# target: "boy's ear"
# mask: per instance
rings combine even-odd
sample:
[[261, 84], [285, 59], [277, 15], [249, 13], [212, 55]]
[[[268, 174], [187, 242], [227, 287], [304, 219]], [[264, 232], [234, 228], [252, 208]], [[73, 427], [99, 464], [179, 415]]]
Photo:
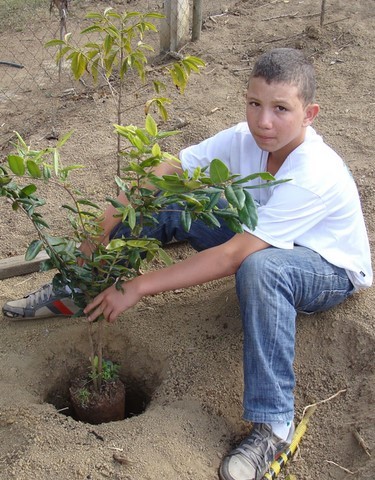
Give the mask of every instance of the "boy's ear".
[[318, 104], [310, 104], [306, 107], [305, 111], [305, 115], [303, 123], [303, 126], [308, 126], [312, 124], [314, 120], [317, 116], [319, 112], [320, 108]]

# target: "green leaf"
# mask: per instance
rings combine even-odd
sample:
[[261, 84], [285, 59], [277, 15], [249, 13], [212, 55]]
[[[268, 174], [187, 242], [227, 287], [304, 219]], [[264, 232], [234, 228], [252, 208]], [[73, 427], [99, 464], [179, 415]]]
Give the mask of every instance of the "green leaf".
[[189, 180], [184, 182], [185, 185], [187, 189], [192, 191], [195, 190], [200, 189], [198, 188], [202, 187], [202, 183], [198, 180], [195, 180], [191, 179]]
[[128, 214], [127, 218], [129, 226], [132, 230], [133, 230], [136, 224], [136, 213], [133, 207], [128, 206]]
[[221, 191], [219, 192], [217, 192], [211, 195], [210, 194], [210, 199], [209, 203], [206, 208], [207, 210], [211, 210], [212, 209], [216, 206], [219, 201], [221, 197]]
[[164, 122], [168, 120], [168, 113], [164, 105], [160, 103], [157, 103], [157, 105], [158, 111], [161, 117]]
[[89, 12], [86, 16], [87, 19], [93, 19], [100, 20], [102, 17], [103, 16], [99, 13], [95, 12]]
[[170, 74], [172, 78], [173, 82], [177, 88], [181, 89], [182, 94], [184, 90], [187, 82], [187, 76], [186, 72], [184, 68], [182, 68], [182, 65], [176, 62], [170, 70]]
[[26, 164], [27, 168], [28, 171], [33, 178], [40, 178], [42, 175], [42, 173], [38, 165], [32, 160], [27, 160]]
[[144, 239], [131, 239], [126, 241], [127, 246], [135, 248], [147, 249], [148, 246], [152, 245], [153, 241], [153, 239], [146, 238]]
[[218, 159], [214, 159], [210, 164], [209, 173], [211, 179], [214, 184], [220, 184], [225, 182], [229, 179], [230, 175], [229, 169], [228, 168], [222, 161]]
[[62, 147], [71, 136], [73, 134], [73, 130], [71, 130], [62, 137], [57, 143], [56, 147], [58, 148]]
[[90, 206], [96, 209], [100, 209], [100, 207], [96, 204], [86, 199], [79, 199], [81, 200], [77, 200], [77, 204]]
[[77, 209], [67, 204], [63, 204], [62, 206], [61, 204], [61, 207], [74, 213], [74, 214], [78, 214], [78, 213]]
[[71, 69], [76, 80], [79, 80], [83, 75], [86, 69], [87, 63], [87, 62], [86, 58], [83, 53], [79, 52], [75, 52], [72, 56], [71, 67]]
[[98, 216], [94, 213], [93, 212], [80, 210], [80, 214], [86, 217], [98, 218], [96, 217]]
[[[0, 176], [0, 186], [1, 186], [5, 187], [4, 186], [9, 184], [11, 182], [11, 178], [5, 175], [7, 174], [4, 174], [4, 176]], [[5, 193], [1, 193], [2, 195]]]
[[157, 250], [157, 253], [160, 260], [166, 265], [171, 265], [174, 263], [172, 258], [168, 255], [164, 249], [161, 248]]
[[71, 50], [71, 47], [69, 46], [64, 46], [66, 47], [60, 49], [56, 55], [55, 60], [56, 58], [56, 64], [58, 65], [63, 57]]
[[152, 155], [155, 157], [160, 157], [162, 153], [159, 145], [158, 144], [154, 144], [152, 148]]
[[143, 167], [135, 162], [129, 162], [129, 164], [128, 166], [124, 168], [124, 172], [130, 172], [135, 173], [140, 176], [147, 175], [147, 173]]
[[117, 51], [113, 51], [109, 56], [105, 57], [104, 61], [106, 72], [106, 76], [109, 78], [112, 73], [115, 63], [117, 55]]
[[154, 12], [149, 12], [143, 15], [143, 18], [147, 19], [148, 18], [162, 19], [165, 18], [165, 15], [160, 13], [155, 12], [153, 11]]
[[211, 227], [215, 227], [220, 228], [221, 226], [220, 222], [219, 221], [214, 214], [213, 214], [209, 212], [202, 212], [199, 214], [199, 218], [203, 221], [209, 226]]
[[243, 189], [244, 188], [236, 186], [238, 187], [233, 187], [233, 191], [237, 199], [238, 205], [239, 205], [238, 208], [241, 209], [244, 207], [245, 203], [245, 194]]
[[182, 194], [181, 193], [180, 198], [189, 205], [195, 207], [203, 207], [201, 202], [195, 197], [187, 194]]
[[189, 211], [183, 210], [181, 213], [180, 218], [183, 229], [187, 232], [190, 230], [192, 221], [191, 213]]
[[243, 207], [243, 203], [242, 206], [240, 204], [235, 191], [231, 185], [227, 185], [224, 190], [225, 197], [230, 205], [234, 206], [235, 208], [240, 209]]
[[230, 218], [236, 218], [237, 214], [236, 210], [227, 208], [228, 209], [218, 209], [213, 212], [215, 212], [215, 216], [217, 216], [221, 217], [225, 219]]
[[115, 177], [115, 181], [117, 185], [121, 190], [125, 192], [128, 191], [128, 187], [127, 185], [120, 177], [116, 176]]
[[94, 81], [96, 84], [99, 74], [99, 58], [96, 58], [93, 62], [91, 66], [91, 73]]
[[188, 56], [184, 58], [183, 61], [188, 62], [191, 64], [193, 64], [200, 67], [205, 67], [206, 65], [206, 64], [201, 58], [194, 56]]
[[65, 42], [62, 40], [57, 39], [53, 39], [45, 43], [46, 48], [47, 47], [56, 46], [61, 46], [65, 45]]
[[41, 218], [37, 217], [33, 217], [33, 222], [38, 225], [48, 228], [49, 228], [49, 226], [47, 222]]
[[51, 168], [49, 166], [45, 165], [43, 165], [43, 177], [45, 180], [49, 180], [51, 177]]
[[159, 189], [170, 193], [185, 193], [186, 189], [185, 185], [181, 183], [181, 180], [177, 183], [174, 182], [169, 180], [164, 180], [163, 178], [157, 177], [152, 177], [149, 181]]
[[126, 246], [126, 240], [120, 239], [114, 239], [110, 241], [106, 247], [106, 250], [111, 251], [123, 250]]
[[8, 159], [8, 163], [11, 170], [15, 175], [19, 176], [23, 176], [25, 173], [25, 166], [23, 158], [19, 156], [15, 155], [9, 155], [7, 159]]
[[137, 130], [136, 128], [136, 133], [138, 136], [142, 141], [145, 145], [149, 145], [150, 144], [150, 140], [149, 137], [144, 129], [142, 129], [138, 128]]
[[155, 137], [157, 135], [158, 131], [157, 125], [155, 121], [152, 117], [151, 115], [147, 115], [145, 125], [147, 131], [150, 135]]
[[52, 270], [56, 268], [56, 266], [54, 262], [50, 259], [48, 259], [42, 262], [41, 263], [39, 269], [40, 272], [44, 272]]
[[124, 208], [124, 204], [117, 200], [118, 199], [113, 199], [109, 197], [107, 197], [106, 200], [107, 201], [112, 204], [113, 207], [117, 209], [121, 209]]
[[243, 233], [243, 230], [242, 225], [238, 219], [234, 217], [227, 217], [229, 218], [224, 218], [224, 220], [227, 225], [233, 232], [238, 233]]
[[144, 146], [145, 146], [144, 143], [141, 138], [137, 135], [138, 136], [135, 136], [130, 139], [129, 139], [133, 146], [137, 148], [140, 152], [143, 152]]
[[114, 43], [114, 39], [112, 36], [108, 35], [105, 38], [103, 45], [105, 54], [108, 54], [110, 51]]
[[21, 190], [21, 193], [27, 196], [29, 196], [33, 194], [37, 189], [36, 185], [32, 184], [30, 184], [26, 186]]
[[182, 63], [184, 66], [188, 71], [192, 70], [197, 73], [201, 72], [200, 71], [200, 68], [205, 67], [205, 62], [200, 59], [196, 57], [188, 56], [189, 57], [185, 57], [182, 61]]
[[[269, 172], [259, 172], [257, 173], [251, 174], [234, 182], [233, 181], [233, 185], [240, 184], [251, 181], [257, 178], [259, 178], [264, 181], [270, 181], [275, 180], [275, 176], [274, 178]], [[258, 187], [259, 186], [255, 187], [258, 188]]]
[[35, 259], [35, 258], [42, 249], [43, 247], [43, 242], [40, 240], [35, 240], [30, 243], [30, 244], [25, 254], [25, 259], [28, 261]]
[[22, 148], [27, 150], [27, 145], [21, 136], [17, 131], [13, 132], [16, 134], [19, 144]]
[[254, 230], [257, 225], [258, 219], [257, 211], [257, 207], [252, 196], [249, 192], [245, 190], [244, 192], [246, 197], [244, 209], [246, 209], [246, 213], [248, 218], [248, 221], [246, 221], [242, 220], [242, 211], [239, 212], [239, 216], [241, 220], [247, 226], [253, 230]]

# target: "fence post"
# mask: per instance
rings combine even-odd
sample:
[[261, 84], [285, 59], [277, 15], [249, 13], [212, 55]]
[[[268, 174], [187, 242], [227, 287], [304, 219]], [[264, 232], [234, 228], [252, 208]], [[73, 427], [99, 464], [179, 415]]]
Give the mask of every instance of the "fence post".
[[188, 40], [189, 26], [189, 0], [164, 0], [164, 13], [165, 17], [161, 23], [160, 34], [160, 47], [162, 51], [178, 51], [184, 43]]
[[195, 41], [200, 39], [201, 32], [202, 26], [202, 0], [193, 0], [193, 15], [192, 36], [192, 40]]

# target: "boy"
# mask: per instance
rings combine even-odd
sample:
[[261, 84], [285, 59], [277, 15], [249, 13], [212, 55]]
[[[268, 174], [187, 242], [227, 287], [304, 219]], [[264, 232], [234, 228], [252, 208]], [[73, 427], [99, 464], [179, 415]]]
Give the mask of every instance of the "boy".
[[[263, 54], [255, 64], [248, 83], [246, 115], [247, 120], [181, 152], [182, 169], [192, 171], [197, 165], [204, 166], [217, 157], [227, 164], [231, 172], [244, 177], [254, 172], [268, 171], [278, 179], [289, 178], [289, 182], [272, 187], [251, 190], [258, 204], [258, 225], [255, 230], [233, 235], [224, 225], [214, 231], [197, 221], [187, 235], [179, 225], [178, 216], [172, 212], [161, 213], [157, 238], [165, 242], [173, 238], [186, 239], [200, 252], [177, 264], [141, 276], [124, 283], [124, 293], [111, 287], [100, 294], [86, 307], [85, 312], [91, 322], [101, 314], [110, 322], [145, 296], [198, 284], [235, 274], [244, 332], [244, 419], [253, 423], [253, 431], [222, 462], [219, 473], [221, 480], [260, 480], [273, 460], [291, 441], [294, 430], [294, 376], [293, 369], [296, 314], [322, 311], [342, 302], [355, 291], [372, 285], [372, 272], [368, 240], [357, 189], [349, 172], [340, 157], [327, 146], [311, 126], [320, 109], [314, 101], [315, 83], [313, 67], [298, 50], [282, 48]], [[104, 240], [126, 233], [108, 208], [102, 224], [107, 236]], [[4, 314], [26, 316], [19, 300], [4, 306]], [[37, 313], [37, 301], [42, 295], [34, 292], [34, 297], [22, 301]], [[164, 167], [156, 174], [173, 173], [173, 167]], [[48, 299], [43, 298], [45, 308], [49, 308]], [[57, 300], [52, 292], [47, 292], [51, 299]], [[88, 251], [89, 245], [83, 245], [81, 249]]]

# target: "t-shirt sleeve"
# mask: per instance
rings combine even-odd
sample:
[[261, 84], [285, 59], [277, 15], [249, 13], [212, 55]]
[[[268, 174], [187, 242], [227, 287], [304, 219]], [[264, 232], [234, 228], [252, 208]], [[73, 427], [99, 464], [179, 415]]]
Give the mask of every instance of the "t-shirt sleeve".
[[208, 166], [213, 159], [217, 158], [229, 166], [230, 160], [230, 156], [234, 128], [229, 128], [231, 129], [224, 130], [198, 144], [190, 146], [180, 151], [179, 156], [183, 170], [187, 170], [191, 175], [195, 168]]
[[292, 249], [295, 241], [319, 222], [326, 214], [326, 208], [320, 197], [308, 190], [292, 184], [283, 184], [275, 187], [271, 196], [266, 204], [258, 207], [258, 224], [254, 231], [243, 225], [243, 229], [273, 246], [285, 249]]

